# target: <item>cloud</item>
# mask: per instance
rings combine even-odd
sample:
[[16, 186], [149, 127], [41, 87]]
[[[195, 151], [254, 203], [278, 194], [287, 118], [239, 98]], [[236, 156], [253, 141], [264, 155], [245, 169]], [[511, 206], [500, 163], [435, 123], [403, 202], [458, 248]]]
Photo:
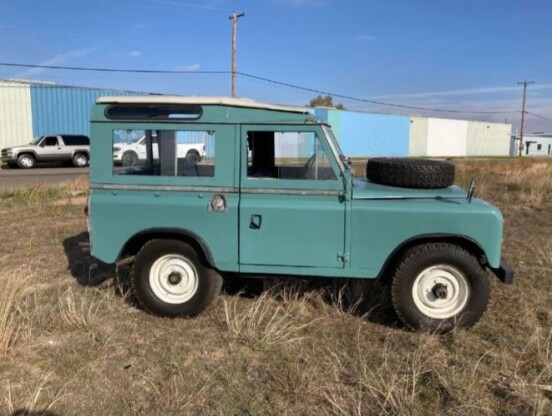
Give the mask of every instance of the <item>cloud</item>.
[[[66, 53], [61, 53], [47, 60], [43, 61], [38, 64], [40, 66], [59, 66], [64, 64], [73, 59], [83, 57], [88, 55], [96, 50], [94, 47], [89, 49], [85, 49], [65, 52]], [[26, 78], [39, 75], [48, 70], [48, 68], [33, 68], [28, 70], [14, 76], [14, 78]]]
[[142, 56], [142, 52], [137, 50], [135, 50], [131, 51], [128, 55], [128, 57], [133, 57], [131, 58], [138, 57]]
[[193, 64], [176, 67], [175, 70], [180, 71], [188, 72], [192, 72], [200, 70], [201, 66], [200, 64], [197, 63]]
[[377, 37], [373, 35], [368, 34], [364, 34], [356, 37], [356, 40], [361, 41], [373, 41], [377, 39]]

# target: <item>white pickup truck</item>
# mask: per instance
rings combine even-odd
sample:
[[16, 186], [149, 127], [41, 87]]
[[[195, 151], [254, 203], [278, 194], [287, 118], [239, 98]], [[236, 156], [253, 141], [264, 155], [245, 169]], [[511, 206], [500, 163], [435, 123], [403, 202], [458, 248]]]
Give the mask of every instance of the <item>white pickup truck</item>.
[[[146, 148], [146, 140], [145, 136], [143, 136], [134, 141], [117, 143], [113, 147], [113, 161], [128, 167], [133, 166], [147, 159]], [[206, 155], [205, 143], [193, 143], [185, 144], [177, 143], [177, 158], [184, 159], [191, 165], [195, 165], [201, 161]], [[153, 142], [152, 149], [154, 159], [159, 158], [157, 142]]]

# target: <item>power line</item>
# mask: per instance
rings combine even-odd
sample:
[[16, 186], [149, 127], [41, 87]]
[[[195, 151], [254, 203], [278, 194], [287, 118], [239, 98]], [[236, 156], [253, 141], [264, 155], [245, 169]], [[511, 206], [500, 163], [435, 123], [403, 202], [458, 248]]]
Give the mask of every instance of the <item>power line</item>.
[[552, 118], [550, 118], [543, 116], [540, 115], [532, 112], [526, 111], [526, 114], [528, 114], [541, 119], [545, 120], [552, 121]]
[[139, 69], [126, 69], [104, 68], [71, 67], [71, 66], [42, 65], [30, 64], [4, 63], [0, 63], [0, 66], [17, 67], [30, 68], [45, 69], [66, 70], [79, 71], [102, 72], [127, 73], [165, 74], [229, 74], [231, 71], [214, 71], [192, 70], [187, 71], [181, 70], [161, 70]]
[[329, 95], [333, 97], [339, 98], [372, 104], [399, 108], [421, 110], [426, 111], [441, 112], [465, 114], [502, 114], [517, 113], [517, 111], [475, 111], [453, 110], [441, 109], [399, 104], [385, 102], [343, 95], [296, 85], [284, 82], [269, 79], [246, 73], [238, 72], [239, 75], [249, 78], [263, 81], [265, 82], [292, 88], [324, 95]]
[[[475, 111], [437, 108], [399, 104], [367, 99], [340, 94], [330, 92], [302, 86], [285, 82], [274, 80], [268, 78], [246, 73], [236, 71], [235, 74], [247, 78], [308, 92], [325, 95], [348, 100], [383, 106], [432, 112], [464, 114], [480, 114], [484, 115], [517, 113], [519, 111]], [[167, 74], [232, 74], [234, 71], [214, 71], [192, 70], [188, 71], [176, 70], [125, 69], [81, 67], [32, 64], [6, 63], [0, 62], [0, 66], [49, 69], [62, 70], [121, 73]]]

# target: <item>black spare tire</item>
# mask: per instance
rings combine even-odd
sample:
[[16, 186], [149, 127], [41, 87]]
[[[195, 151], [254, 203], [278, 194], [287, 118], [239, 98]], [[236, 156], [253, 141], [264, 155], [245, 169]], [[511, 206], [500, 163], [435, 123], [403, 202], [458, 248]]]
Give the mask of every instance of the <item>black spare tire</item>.
[[440, 161], [420, 159], [396, 158], [374, 158], [367, 161], [366, 175], [368, 180], [378, 184], [407, 188], [432, 189], [446, 188], [454, 183], [455, 173], [455, 166], [451, 163]]

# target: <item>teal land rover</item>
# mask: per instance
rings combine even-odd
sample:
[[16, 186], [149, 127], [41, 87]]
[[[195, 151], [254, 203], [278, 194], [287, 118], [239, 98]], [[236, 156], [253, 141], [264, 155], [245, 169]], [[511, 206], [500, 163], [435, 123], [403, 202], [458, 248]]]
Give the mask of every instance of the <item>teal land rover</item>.
[[[106, 97], [98, 99], [92, 110], [91, 127], [89, 226], [92, 255], [105, 263], [130, 264], [131, 288], [146, 311], [163, 316], [193, 316], [203, 311], [221, 290], [222, 276], [239, 274], [379, 279], [390, 284], [393, 307], [402, 321], [410, 328], [446, 331], [455, 326], [469, 327], [477, 322], [487, 307], [489, 291], [486, 269], [490, 269], [504, 284], [513, 282], [513, 271], [501, 258], [503, 220], [500, 210], [453, 185], [454, 165], [443, 162], [385, 158], [368, 160], [366, 179], [353, 176], [349, 160], [343, 155], [330, 127], [305, 109], [272, 105], [243, 99], [153, 96], [149, 97]], [[128, 165], [116, 159], [113, 150], [145, 137], [145, 156]], [[203, 144], [203, 158], [192, 161], [178, 153], [179, 145]]]

